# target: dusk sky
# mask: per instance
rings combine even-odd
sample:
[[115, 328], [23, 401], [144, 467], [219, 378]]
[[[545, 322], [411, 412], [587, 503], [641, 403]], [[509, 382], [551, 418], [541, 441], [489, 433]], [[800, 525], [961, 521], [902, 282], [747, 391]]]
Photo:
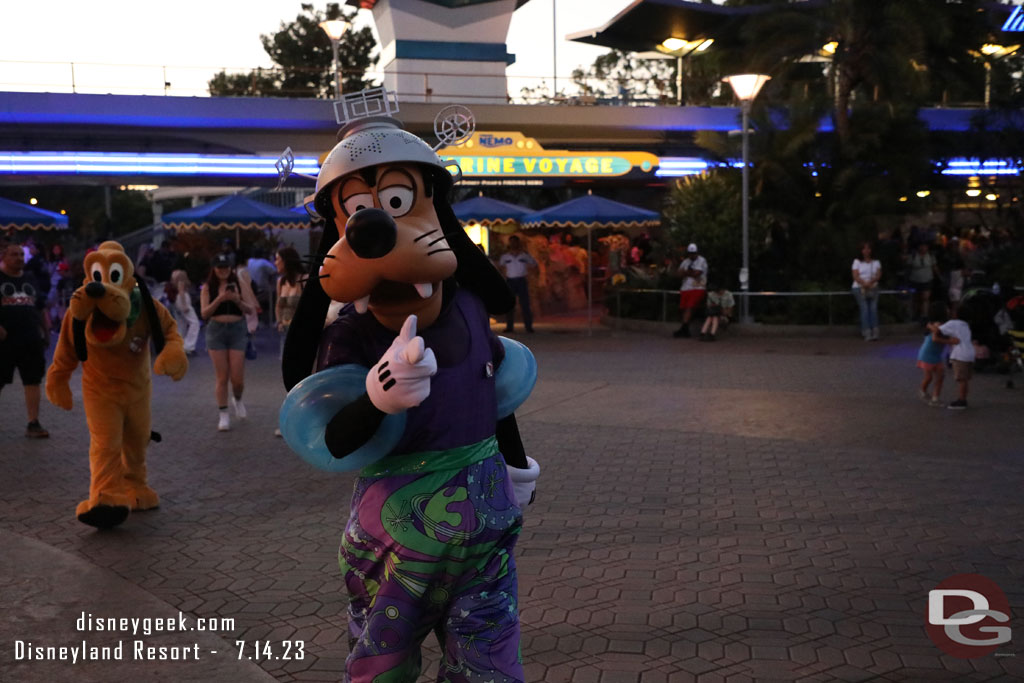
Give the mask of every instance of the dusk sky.
[[[245, 3], [211, 2], [207, 0], [179, 0], [175, 2], [142, 2], [131, 0], [23, 2], [0, 0], [0, 90], [70, 91], [72, 61], [77, 91], [146, 94], [163, 94], [164, 73], [160, 66], [167, 66], [166, 80], [172, 82], [171, 95], [203, 95], [208, 78], [222, 67], [244, 70], [272, 64], [260, 44], [259, 35], [276, 31], [282, 22], [292, 20], [300, 11], [300, 1], [261, 0]], [[552, 0], [532, 0], [514, 13], [508, 40], [509, 49], [518, 59], [508, 71], [510, 90], [517, 92], [521, 84], [517, 77], [550, 76], [552, 69]], [[574, 67], [589, 65], [604, 49], [563, 41], [565, 34], [600, 26], [629, 4], [630, 0], [557, 0], [558, 77], [567, 77]], [[357, 22], [373, 25], [369, 11], [361, 10]], [[139, 65], [111, 68], [97, 65]]]

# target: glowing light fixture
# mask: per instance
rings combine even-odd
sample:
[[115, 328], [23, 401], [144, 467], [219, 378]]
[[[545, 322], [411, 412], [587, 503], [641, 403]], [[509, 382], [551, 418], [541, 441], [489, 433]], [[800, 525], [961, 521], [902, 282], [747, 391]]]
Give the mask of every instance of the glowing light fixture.
[[916, 192], [916, 196], [920, 198], [924, 198], [930, 195], [930, 191], [928, 190], [923, 190]]
[[60, 212], [61, 215], [66, 215], [66, 210], [62, 209]]
[[726, 77], [724, 80], [730, 84], [737, 98], [744, 102], [750, 102], [755, 98], [763, 86], [771, 77], [767, 75], [757, 74], [740, 74]]
[[742, 292], [740, 321], [744, 323], [751, 322], [749, 311], [749, 298], [746, 294], [749, 288], [749, 126], [749, 115], [753, 100], [770, 77], [762, 74], [737, 74], [722, 79], [730, 84], [736, 96], [741, 102], [742, 154], [742, 265], [739, 277], [740, 287]]
[[687, 40], [675, 37], [671, 37], [666, 39], [658, 46], [662, 51], [670, 53], [687, 53], [695, 51], [700, 52], [706, 51], [714, 43], [714, 39], [709, 38], [707, 39], [700, 38], [693, 40]]
[[904, 202], [908, 201], [908, 197], [906, 196], [901, 196], [898, 201], [900, 202]]
[[489, 233], [488, 229], [478, 223], [472, 223], [464, 226], [465, 231], [473, 243], [482, 247], [485, 254], [489, 252]]
[[32, 205], [36, 205], [39, 203], [38, 202], [37, 198], [33, 197], [31, 199], [30, 197], [29, 203]]
[[326, 33], [331, 40], [340, 40], [343, 35], [351, 28], [351, 23], [345, 20], [339, 19], [322, 21], [318, 24], [322, 30]]
[[832, 41], [822, 46], [821, 51], [826, 54], [830, 55], [834, 55], [838, 48], [838, 41]]
[[341, 38], [351, 27], [351, 23], [342, 19], [326, 20], [319, 23], [320, 28], [327, 34], [332, 44], [333, 58], [333, 69], [335, 76], [335, 97], [340, 98], [342, 94], [342, 85], [341, 72], [339, 66], [339, 43]]
[[664, 40], [661, 45], [666, 50], [673, 52], [684, 49], [688, 44], [690, 42], [679, 38], [671, 37]]
[[970, 188], [965, 191], [965, 194], [969, 197], [977, 197], [981, 195], [981, 190], [977, 188]]
[[986, 200], [990, 201], [994, 201], [998, 199], [998, 195], [994, 193], [989, 193], [985, 195]]
[[1000, 58], [1016, 52], [1020, 48], [1020, 44], [1006, 46], [990, 43], [982, 46], [980, 51], [984, 55], [995, 58]]

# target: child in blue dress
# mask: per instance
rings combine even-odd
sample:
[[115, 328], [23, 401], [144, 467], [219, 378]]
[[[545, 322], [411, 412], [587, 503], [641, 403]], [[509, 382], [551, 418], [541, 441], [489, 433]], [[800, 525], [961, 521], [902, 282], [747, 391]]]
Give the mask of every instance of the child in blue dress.
[[[923, 374], [918, 396], [930, 406], [937, 407], [942, 405], [940, 398], [944, 377], [943, 354], [946, 346], [952, 342], [938, 330], [944, 317], [940, 306], [932, 306], [929, 311], [928, 321], [926, 326], [927, 330], [917, 355], [917, 367], [922, 370]], [[929, 385], [933, 389], [929, 397]]]

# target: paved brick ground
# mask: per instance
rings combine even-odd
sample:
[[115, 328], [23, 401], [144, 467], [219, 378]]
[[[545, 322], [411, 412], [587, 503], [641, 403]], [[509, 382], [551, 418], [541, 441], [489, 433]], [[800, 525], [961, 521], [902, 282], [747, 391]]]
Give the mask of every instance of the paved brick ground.
[[[540, 361], [541, 381], [519, 416], [526, 447], [544, 466], [538, 501], [529, 511], [518, 555], [527, 680], [582, 683], [919, 680], [998, 681], [1024, 677], [1020, 614], [1024, 614], [1024, 496], [1024, 391], [1004, 389], [1001, 376], [979, 376], [972, 386], [971, 409], [961, 413], [929, 408], [916, 400], [915, 337], [866, 344], [852, 339], [728, 338], [714, 345], [639, 333], [598, 331], [594, 336], [543, 330], [527, 339]], [[226, 434], [216, 433], [210, 361], [200, 356], [181, 384], [158, 377], [154, 426], [166, 439], [150, 449], [151, 482], [164, 499], [161, 510], [135, 515], [117, 531], [96, 534], [73, 519], [74, 505], [87, 493], [87, 437], [80, 402], [70, 415], [45, 406], [42, 420], [54, 437], [39, 443], [25, 440], [19, 386], [0, 395], [0, 681], [111, 680], [128, 675], [147, 680], [341, 680], [345, 655], [344, 598], [335, 557], [353, 478], [324, 475], [305, 466], [271, 435], [282, 392], [269, 337], [248, 372], [246, 400], [252, 418]], [[104, 616], [157, 616], [181, 610], [191, 618], [234, 618], [235, 628], [202, 635], [204, 648], [224, 648], [198, 662], [57, 663], [12, 661], [15, 638], [56, 646], [101, 635], [75, 633], [73, 621], [82, 611]], [[927, 591], [949, 575], [976, 571], [998, 583], [1009, 596], [1016, 639], [993, 655], [965, 661], [941, 654], [923, 629]], [[304, 640], [306, 656], [302, 661], [238, 661], [234, 640], [256, 641]], [[424, 681], [434, 680], [437, 648], [428, 640]]]

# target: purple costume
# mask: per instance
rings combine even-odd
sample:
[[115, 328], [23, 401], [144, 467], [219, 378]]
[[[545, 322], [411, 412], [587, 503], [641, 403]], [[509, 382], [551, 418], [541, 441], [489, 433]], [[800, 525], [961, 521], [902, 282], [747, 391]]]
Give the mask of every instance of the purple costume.
[[[420, 671], [420, 645], [431, 630], [435, 632], [445, 652], [437, 680], [455, 683], [474, 681], [522, 682], [516, 574], [513, 551], [523, 521], [494, 435], [497, 418], [494, 375], [505, 351], [490, 329], [488, 315], [477, 296], [458, 288], [435, 323], [419, 334], [436, 355], [439, 370], [431, 380], [431, 394], [420, 406], [408, 410], [406, 428], [399, 443], [388, 456], [363, 469], [355, 485], [350, 516], [338, 555], [350, 597], [350, 629], [349, 680], [403, 683], [416, 680]], [[396, 336], [368, 313], [360, 315], [349, 305], [323, 333], [317, 369], [345, 364], [373, 367]]]

